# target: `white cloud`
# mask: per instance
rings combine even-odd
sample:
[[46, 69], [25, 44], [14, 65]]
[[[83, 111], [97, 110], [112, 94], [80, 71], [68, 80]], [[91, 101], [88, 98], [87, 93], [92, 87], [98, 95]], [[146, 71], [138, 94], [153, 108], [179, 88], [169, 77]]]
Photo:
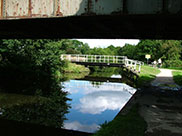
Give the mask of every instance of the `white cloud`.
[[66, 82], [64, 85], [66, 86], [65, 90], [69, 92], [71, 94], [75, 94], [73, 93], [79, 92], [78, 96], [82, 98], [79, 98], [79, 103], [72, 105], [74, 109], [76, 109], [83, 113], [95, 114], [99, 114], [105, 111], [106, 110], [120, 110], [128, 101], [131, 97], [136, 91], [136, 89], [129, 86], [123, 83], [104, 83], [98, 87], [93, 87], [93, 86], [90, 82], [86, 81], [82, 81], [72, 80], [70, 82]]
[[126, 84], [122, 83], [102, 83], [102, 84], [98, 86], [100, 87], [95, 87], [88, 81], [70, 80], [69, 82], [65, 82], [64, 84], [65, 88], [64, 90], [72, 94], [75, 93], [82, 91], [80, 92], [84, 94], [94, 93], [92, 92], [107, 91], [125, 91], [131, 93], [129, 94], [134, 94], [136, 90], [135, 88], [131, 87]]
[[82, 124], [77, 121], [73, 121], [75, 122], [64, 123], [64, 128], [67, 129], [73, 130], [77, 130], [85, 132], [93, 132], [97, 131], [100, 127], [99, 125], [95, 124], [90, 125]]
[[99, 92], [94, 92], [87, 95], [80, 99], [80, 103], [81, 104], [77, 105], [76, 109], [80, 110], [80, 112], [84, 113], [95, 114], [99, 114], [105, 111], [106, 110], [120, 110], [127, 102], [131, 97], [131, 96], [128, 92], [124, 91], [101, 91]]
[[78, 40], [84, 43], [88, 43], [91, 48], [98, 47], [103, 47], [101, 48], [106, 47], [112, 45], [114, 45], [116, 48], [116, 46], [120, 46], [121, 47], [125, 45], [126, 43], [135, 45], [138, 44], [139, 40], [137, 39], [75, 39]]

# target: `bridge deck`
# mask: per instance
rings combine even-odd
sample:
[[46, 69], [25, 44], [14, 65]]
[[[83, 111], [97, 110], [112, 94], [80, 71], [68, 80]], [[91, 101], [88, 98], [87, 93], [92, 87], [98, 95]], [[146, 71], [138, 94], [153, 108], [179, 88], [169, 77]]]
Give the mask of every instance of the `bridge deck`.
[[76, 63], [81, 65], [90, 66], [96, 66], [113, 67], [121, 67], [127, 69], [133, 73], [138, 76], [138, 74], [136, 73], [140, 72], [141, 68], [141, 64], [142, 66], [144, 63], [140, 61], [128, 59], [126, 56], [118, 56], [100, 55], [91, 55], [73, 54], [65, 54], [61, 55], [61, 60], [67, 60], [73, 63]]
[[106, 39], [107, 38], [112, 39], [110, 38], [137, 39], [182, 39], [182, 16], [176, 15], [120, 15], [122, 16], [114, 15], [104, 16], [79, 16], [56, 18], [48, 18], [28, 19], [6, 20], [0, 20], [0, 38], [102, 38]]
[[73, 60], [73, 64], [74, 63], [86, 66], [97, 66], [110, 67], [123, 67], [124, 65], [125, 64], [111, 63], [104, 63], [90, 62], [74, 62]]

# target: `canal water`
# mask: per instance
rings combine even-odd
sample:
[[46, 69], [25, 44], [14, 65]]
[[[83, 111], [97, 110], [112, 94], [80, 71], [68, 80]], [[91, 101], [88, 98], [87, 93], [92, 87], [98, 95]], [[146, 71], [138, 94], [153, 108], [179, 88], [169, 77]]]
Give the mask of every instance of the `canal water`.
[[[135, 92], [137, 90], [130, 86], [125, 83], [126, 79], [117, 74], [95, 73], [89, 75], [85, 74], [86, 75], [77, 75], [71, 74], [65, 75], [64, 80], [61, 84], [63, 92], [56, 88], [54, 91], [50, 92], [41, 91], [40, 89], [32, 89], [36, 92], [31, 91], [18, 93], [12, 92], [7, 93], [6, 91], [0, 90], [0, 119], [11, 120], [24, 123], [36, 124], [44, 126], [50, 126], [56, 128], [64, 128], [70, 130], [76, 130], [86, 132], [95, 132], [99, 129], [101, 124], [108, 122], [114, 119], [114, 118], [128, 101], [132, 96]], [[67, 100], [68, 97], [71, 100]], [[12, 88], [13, 91], [13, 85]]]
[[[108, 122], [114, 119], [114, 118], [123, 107], [129, 100], [135, 92], [137, 90], [132, 87], [124, 83], [121, 83], [121, 76], [119, 75], [112, 75], [108, 78], [100, 78], [101, 81], [99, 81], [99, 77], [89, 77], [75, 80], [73, 79], [66, 81], [63, 83], [64, 89], [64, 91], [68, 92], [68, 97], [72, 100], [68, 102], [71, 106], [71, 108], [66, 116], [67, 120], [65, 121], [64, 122], [64, 128], [72, 130], [76, 130], [86, 132], [95, 132], [99, 129], [101, 124]], [[95, 79], [96, 81], [93, 80]]]

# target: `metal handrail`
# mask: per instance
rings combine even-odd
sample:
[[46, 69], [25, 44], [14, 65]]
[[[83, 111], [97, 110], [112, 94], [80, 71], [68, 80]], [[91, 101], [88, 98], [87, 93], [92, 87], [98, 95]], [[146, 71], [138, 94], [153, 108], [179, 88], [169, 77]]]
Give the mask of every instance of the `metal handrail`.
[[109, 63], [120, 64], [124, 64], [125, 66], [135, 70], [136, 72], [137, 68], [139, 73], [141, 70], [141, 65], [143, 65], [145, 64], [141, 61], [129, 59], [125, 56], [119, 56], [103, 55], [92, 55], [76, 54], [62, 54], [61, 56], [61, 60], [67, 60], [71, 62], [82, 62], [99, 63]]

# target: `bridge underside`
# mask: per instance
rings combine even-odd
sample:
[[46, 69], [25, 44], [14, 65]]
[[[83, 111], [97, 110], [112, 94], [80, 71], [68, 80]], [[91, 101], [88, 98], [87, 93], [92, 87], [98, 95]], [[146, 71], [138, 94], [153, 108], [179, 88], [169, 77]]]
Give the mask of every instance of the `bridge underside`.
[[0, 20], [0, 38], [106, 38], [110, 38], [141, 39], [182, 39], [182, 15], [167, 15], [161, 14], [163, 15], [123, 15], [89, 16], [78, 16], [55, 18], [42, 18], [28, 19], [6, 20]]
[[124, 65], [125, 64], [111, 63], [101, 63], [95, 62], [97, 63], [89, 62], [73, 62], [80, 65], [89, 66], [94, 66], [107, 67], [123, 67]]
[[77, 80], [82, 80], [86, 81], [84, 80], [88, 81], [99, 82], [109, 82], [107, 81], [114, 83], [119, 83], [123, 82], [123, 76], [122, 78], [118, 78], [104, 77], [97, 77], [85, 76], [84, 78], [80, 79], [74, 79]]

